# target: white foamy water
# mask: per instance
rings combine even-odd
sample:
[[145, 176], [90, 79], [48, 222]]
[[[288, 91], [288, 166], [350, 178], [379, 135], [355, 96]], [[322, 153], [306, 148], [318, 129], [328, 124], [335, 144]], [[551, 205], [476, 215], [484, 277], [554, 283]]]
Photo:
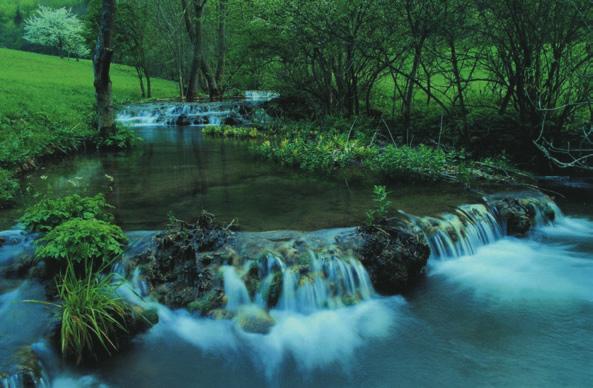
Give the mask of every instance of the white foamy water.
[[172, 311], [165, 309], [160, 311], [161, 322], [151, 330], [148, 340], [162, 340], [173, 333], [205, 353], [225, 357], [240, 354], [249, 355], [254, 365], [270, 379], [276, 376], [286, 361], [294, 361], [304, 374], [334, 365], [338, 365], [346, 370], [354, 360], [356, 351], [372, 339], [386, 336], [391, 333], [397, 321], [398, 307], [405, 304], [402, 297], [389, 298], [389, 305], [382, 299], [366, 301], [354, 306], [330, 310], [321, 310], [311, 314], [305, 314], [276, 310], [270, 312], [277, 323], [267, 335], [245, 333], [231, 321], [225, 320], [219, 321], [193, 316], [184, 311]]
[[555, 224], [543, 227], [538, 230], [543, 234], [544, 240], [506, 238], [478, 249], [475, 254], [463, 256], [453, 260], [434, 262], [431, 268], [430, 276], [442, 276], [459, 287], [469, 289], [480, 296], [495, 300], [510, 301], [524, 300], [529, 301], [593, 301], [593, 254], [580, 251], [571, 244], [554, 242], [544, 237], [572, 236], [581, 237], [593, 236], [593, 224], [586, 220], [563, 217]]

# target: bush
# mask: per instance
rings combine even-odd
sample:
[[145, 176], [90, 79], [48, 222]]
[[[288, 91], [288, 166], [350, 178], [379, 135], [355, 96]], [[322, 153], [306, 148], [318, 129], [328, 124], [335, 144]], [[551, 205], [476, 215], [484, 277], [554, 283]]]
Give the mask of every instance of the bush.
[[71, 263], [79, 274], [91, 268], [95, 270], [104, 268], [111, 263], [123, 253], [123, 249], [128, 239], [119, 227], [106, 222], [94, 219], [87, 220], [75, 218], [56, 227], [39, 240], [35, 255], [37, 259], [46, 261], [50, 274], [65, 269]]
[[17, 191], [19, 186], [17, 181], [14, 178], [13, 174], [9, 171], [0, 168], [0, 208], [14, 200]]
[[82, 197], [79, 195], [76, 194], [57, 199], [49, 199], [43, 200], [32, 206], [26, 210], [24, 215], [20, 220], [29, 231], [46, 232], [51, 230], [55, 227], [70, 219], [77, 218], [85, 220], [94, 219], [110, 222], [114, 219], [110, 211], [113, 207], [106, 202], [105, 197], [101, 194], [91, 197]]
[[127, 303], [117, 295], [116, 289], [117, 285], [113, 283], [113, 275], [98, 275], [86, 270], [86, 275], [82, 278], [78, 277], [73, 265], [69, 265], [64, 275], [58, 282], [57, 288], [60, 301], [58, 315], [60, 319], [60, 345], [63, 356], [75, 358], [76, 364], [91, 357], [98, 358], [97, 350], [101, 349], [110, 354], [118, 349], [120, 337], [127, 332], [126, 325], [127, 318], [130, 314]]

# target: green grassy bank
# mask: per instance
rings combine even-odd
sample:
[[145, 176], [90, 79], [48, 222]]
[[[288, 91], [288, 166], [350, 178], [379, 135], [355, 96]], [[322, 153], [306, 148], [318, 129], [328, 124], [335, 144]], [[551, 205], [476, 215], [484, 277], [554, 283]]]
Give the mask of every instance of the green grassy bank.
[[[92, 64], [90, 60], [71, 60], [50, 56], [0, 48], [0, 206], [5, 205], [13, 199], [18, 188], [13, 178], [20, 172], [36, 166], [41, 159], [49, 156], [71, 153], [88, 144], [96, 144], [99, 140], [92, 126], [94, 98]], [[140, 100], [140, 93], [138, 81], [134, 68], [114, 64], [111, 75], [115, 103], [120, 103]], [[176, 95], [176, 84], [169, 81], [153, 79], [153, 94], [157, 99]]]

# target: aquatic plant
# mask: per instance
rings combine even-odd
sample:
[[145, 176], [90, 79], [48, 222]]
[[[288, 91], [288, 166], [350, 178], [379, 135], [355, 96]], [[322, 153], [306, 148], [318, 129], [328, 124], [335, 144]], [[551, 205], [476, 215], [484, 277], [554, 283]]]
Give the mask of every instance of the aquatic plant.
[[69, 263], [64, 274], [57, 283], [58, 296], [61, 302], [57, 304], [60, 321], [60, 347], [63, 355], [67, 357], [73, 357], [77, 364], [89, 357], [98, 357], [98, 346], [110, 355], [119, 348], [119, 337], [127, 332], [126, 321], [130, 313], [127, 303], [116, 293], [117, 284], [113, 280], [113, 274], [99, 275], [90, 270], [85, 271], [85, 277], [79, 278], [73, 264]]
[[24, 224], [25, 228], [31, 231], [42, 232], [49, 231], [66, 221], [74, 218], [78, 218], [86, 220], [95, 219], [110, 222], [113, 220], [113, 216], [110, 212], [113, 207], [107, 203], [105, 197], [101, 194], [91, 197], [85, 197], [76, 194], [55, 199], [45, 199], [28, 208], [19, 221]]
[[373, 225], [378, 223], [382, 221], [387, 217], [391, 204], [390, 200], [388, 198], [388, 193], [385, 186], [379, 185], [375, 185], [373, 189], [373, 201], [375, 206], [367, 212], [367, 221], [369, 225]]
[[127, 242], [127, 238], [121, 229], [117, 226], [104, 221], [93, 219], [86, 220], [75, 218], [56, 227], [38, 240], [38, 246], [35, 253], [36, 259], [46, 261], [50, 270], [57, 271], [68, 268], [71, 264], [78, 273], [90, 268], [96, 270], [109, 264], [123, 253], [123, 248]]

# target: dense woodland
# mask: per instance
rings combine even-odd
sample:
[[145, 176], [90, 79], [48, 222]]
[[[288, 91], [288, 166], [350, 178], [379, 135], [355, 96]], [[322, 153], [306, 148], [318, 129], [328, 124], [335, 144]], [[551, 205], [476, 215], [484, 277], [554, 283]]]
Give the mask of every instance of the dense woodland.
[[[117, 2], [113, 38], [114, 62], [135, 66], [140, 95], [151, 98], [151, 79], [156, 76], [178, 82], [178, 99], [215, 99], [235, 95], [246, 89], [267, 89], [280, 91], [287, 118], [302, 120], [323, 120], [329, 117], [361, 117], [358, 123], [370, 121], [394, 135], [403, 144], [447, 145], [483, 156], [505, 154], [516, 161], [535, 165], [547, 159], [546, 166], [590, 168], [591, 126], [593, 119], [593, 3], [587, 0], [539, 1], [522, 0], [472, 1], [448, 0], [444, 1], [374, 0], [339, 1], [211, 0], [122, 0]], [[0, 2], [0, 44], [10, 47], [61, 54], [54, 49], [31, 44], [22, 38], [23, 24], [39, 4], [70, 7], [85, 23], [84, 35], [90, 53], [94, 48], [98, 29], [100, 1], [51, 0], [51, 1]]]

